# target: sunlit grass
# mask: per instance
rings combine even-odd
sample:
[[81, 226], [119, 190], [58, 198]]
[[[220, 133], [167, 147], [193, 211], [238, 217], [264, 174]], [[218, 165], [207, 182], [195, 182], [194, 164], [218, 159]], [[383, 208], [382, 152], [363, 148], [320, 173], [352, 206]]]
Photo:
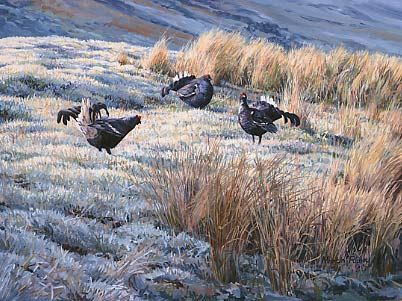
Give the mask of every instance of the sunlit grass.
[[[221, 33], [209, 33], [209, 38], [216, 39], [217, 45], [199, 44], [216, 52], [218, 47], [226, 51], [217, 58], [213, 53], [181, 53], [176, 56], [175, 67], [199, 74], [216, 72], [214, 79], [261, 89], [279, 89], [279, 96], [267, 90], [282, 109], [293, 111], [301, 116], [302, 128], [292, 128], [278, 121], [279, 133], [265, 136], [261, 146], [253, 144], [250, 137], [237, 125], [238, 87], [218, 86], [211, 103], [205, 110], [192, 110], [172, 95], [160, 100], [160, 88], [171, 80], [166, 75], [150, 71], [144, 62], [149, 50], [122, 43], [78, 40], [58, 37], [2, 39], [0, 57], [0, 249], [6, 272], [0, 274], [4, 300], [12, 296], [62, 299], [123, 300], [140, 294], [133, 286], [133, 278], [144, 276], [150, 298], [160, 290], [171, 296], [178, 292], [196, 294], [187, 278], [209, 287], [213, 278], [223, 283], [235, 281], [246, 283], [243, 261], [248, 256], [262, 256], [263, 268], [258, 272], [250, 265], [254, 278], [260, 277], [264, 290], [269, 287], [284, 294], [293, 294], [302, 282], [295, 272], [308, 262], [327, 269], [323, 258], [343, 256], [361, 244], [360, 253], [374, 262], [368, 270], [375, 276], [395, 272], [394, 249], [400, 227], [400, 215], [401, 113], [395, 105], [386, 110], [380, 102], [368, 107], [363, 105], [369, 96], [355, 98], [355, 103], [339, 104], [334, 99], [340, 82], [345, 81], [343, 91], [351, 90], [344, 68], [354, 60], [355, 69], [367, 69], [362, 62], [379, 60], [374, 66], [396, 80], [397, 59], [349, 54], [341, 49], [326, 55], [310, 47], [305, 57], [300, 49], [290, 65], [298, 72], [297, 82], [288, 81], [290, 69], [281, 69], [287, 56], [283, 49], [260, 40], [248, 42], [238, 34], [228, 35]], [[58, 110], [76, 105], [82, 97], [107, 102], [112, 117], [141, 114], [143, 122], [119, 144], [110, 156], [89, 145], [73, 124], [66, 126], [55, 123]], [[352, 145], [330, 143], [321, 133], [350, 137], [354, 141]], [[153, 48], [161, 52], [162, 62], [173, 57], [163, 45]], [[376, 93], [386, 93], [391, 104], [395, 95], [376, 86]], [[130, 60], [129, 64], [120, 64], [117, 58], [123, 52]], [[319, 105], [313, 102], [310, 95], [325, 95]], [[361, 89], [368, 80], [365, 76], [363, 83], [354, 82], [353, 91]], [[303, 68], [303, 57], [318, 68]], [[323, 67], [326, 73], [334, 82], [322, 82]], [[186, 283], [186, 289], [165, 286]], [[328, 56], [334, 56], [329, 74]], [[261, 90], [253, 90], [252, 97], [258, 98]], [[157, 283], [161, 275], [171, 278]], [[215, 295], [207, 290], [200, 297]], [[341, 265], [334, 267], [341, 271], [348, 267]], [[197, 55], [197, 61], [190, 60], [191, 55]]]
[[172, 74], [172, 69], [169, 52], [166, 39], [163, 38], [157, 42], [154, 47], [150, 49], [150, 53], [144, 58], [143, 62], [144, 66], [157, 73], [168, 74]]
[[286, 51], [281, 47], [263, 40], [247, 40], [238, 33], [229, 33], [219, 30], [212, 30], [203, 34], [196, 40], [182, 49], [177, 55], [175, 65], [176, 73], [184, 70], [197, 74], [210, 73], [217, 83], [224, 81], [237, 85], [245, 85], [271, 92], [281, 97], [282, 92], [290, 82], [298, 87], [292, 87], [307, 97], [303, 99], [310, 102], [328, 102], [333, 104], [368, 105], [374, 103], [382, 110], [393, 104], [399, 104], [401, 97], [402, 62], [400, 58], [378, 53], [372, 54], [366, 51], [350, 53], [342, 47], [335, 49], [328, 54], [311, 46]]

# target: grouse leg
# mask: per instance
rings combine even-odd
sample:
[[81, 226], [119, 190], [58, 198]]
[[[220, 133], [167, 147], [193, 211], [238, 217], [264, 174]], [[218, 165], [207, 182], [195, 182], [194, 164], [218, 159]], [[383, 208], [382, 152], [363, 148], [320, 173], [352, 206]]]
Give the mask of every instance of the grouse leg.
[[253, 145], [255, 143], [255, 139], [254, 135], [252, 135]]
[[105, 148], [106, 152], [110, 155], [112, 154], [110, 148]]
[[258, 144], [261, 144], [262, 136], [259, 136], [259, 140]]

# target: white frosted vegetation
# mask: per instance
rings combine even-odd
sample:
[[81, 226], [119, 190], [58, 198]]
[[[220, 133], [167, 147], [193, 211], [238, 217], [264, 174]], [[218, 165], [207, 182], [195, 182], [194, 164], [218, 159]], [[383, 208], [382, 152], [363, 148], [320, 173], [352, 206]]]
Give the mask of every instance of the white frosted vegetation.
[[[4, 267], [0, 272], [0, 300], [12, 300], [17, 297], [50, 300], [127, 300], [142, 293], [133, 286], [133, 277], [143, 277], [153, 296], [166, 297], [175, 295], [174, 281], [183, 282], [190, 277], [194, 283], [188, 283], [188, 290], [194, 294], [201, 287], [206, 287], [200, 294], [208, 295], [207, 289], [211, 280], [208, 269], [209, 245], [204, 241], [183, 233], [175, 233], [165, 225], [160, 225], [155, 218], [154, 208], [137, 193], [134, 183], [141, 183], [142, 179], [136, 176], [141, 169], [148, 170], [154, 160], [168, 159], [183, 146], [204, 147], [211, 141], [219, 141], [222, 150], [232, 158], [244, 153], [251, 159], [286, 155], [289, 169], [296, 170], [301, 174], [319, 174], [327, 168], [334, 157], [342, 156], [347, 149], [338, 145], [330, 145], [320, 138], [281, 124], [279, 134], [264, 136], [262, 146], [252, 145], [250, 137], [241, 130], [237, 123], [238, 91], [227, 88], [218, 88], [210, 106], [204, 110], [192, 110], [172, 95], [160, 100], [159, 89], [170, 80], [166, 77], [143, 69], [139, 62], [146, 49], [132, 45], [99, 41], [84, 41], [59, 37], [43, 38], [9, 38], [0, 40], [0, 257]], [[56, 123], [56, 114], [61, 109], [79, 104], [83, 97], [108, 103], [111, 116], [142, 115], [142, 122], [114, 149], [112, 157], [92, 147], [72, 124], [66, 126]], [[333, 112], [315, 110], [310, 116], [315, 129], [335, 132], [339, 120]], [[120, 66], [116, 58], [120, 52], [129, 53], [133, 63]], [[370, 126], [366, 121], [362, 129]]]

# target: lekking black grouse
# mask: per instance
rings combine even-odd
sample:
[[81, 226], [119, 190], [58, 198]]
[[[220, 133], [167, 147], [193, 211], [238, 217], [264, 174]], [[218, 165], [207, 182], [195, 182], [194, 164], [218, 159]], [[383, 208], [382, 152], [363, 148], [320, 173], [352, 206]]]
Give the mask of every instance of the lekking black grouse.
[[292, 126], [300, 126], [300, 118], [295, 114], [283, 111], [267, 101], [258, 101], [248, 104], [247, 99], [247, 94], [244, 92], [240, 92], [240, 99], [241, 103], [238, 116], [238, 120], [240, 125], [245, 132], [253, 136], [253, 144], [255, 141], [254, 135], [259, 137], [259, 144], [261, 143], [262, 137], [266, 132], [275, 133], [279, 130], [273, 122], [283, 117], [286, 124], [289, 118]]
[[210, 80], [212, 80], [209, 74], [207, 74], [201, 77], [197, 78], [193, 75], [182, 74], [181, 77], [176, 77], [173, 83], [168, 86], [163, 87], [161, 91], [161, 96], [164, 97], [171, 91], [175, 91], [177, 96], [184, 102], [192, 107], [197, 108], [203, 108], [209, 104], [212, 98], [214, 90]]
[[[118, 145], [124, 137], [138, 125], [141, 123], [141, 116], [137, 115], [128, 117], [116, 118], [109, 118], [109, 113], [105, 104], [102, 103], [92, 104], [90, 100], [82, 99], [82, 106], [77, 106], [59, 111], [57, 117], [57, 121], [59, 124], [62, 120], [66, 126], [71, 117], [76, 121], [76, 125], [86, 138], [89, 144], [95, 147], [100, 151], [104, 148], [108, 154], [111, 154], [111, 149]], [[108, 116], [106, 117], [101, 117], [101, 111], [103, 108]]]

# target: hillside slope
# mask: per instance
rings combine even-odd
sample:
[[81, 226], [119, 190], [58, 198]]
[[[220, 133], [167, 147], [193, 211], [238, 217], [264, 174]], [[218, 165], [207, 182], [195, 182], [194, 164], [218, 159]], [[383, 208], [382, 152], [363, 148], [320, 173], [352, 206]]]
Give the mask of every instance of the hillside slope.
[[123, 41], [139, 45], [150, 46], [164, 34], [170, 38], [171, 46], [176, 49], [202, 33], [216, 27], [231, 31], [239, 31], [249, 37], [263, 37], [286, 47], [313, 44], [326, 50], [343, 44], [348, 48], [355, 50], [367, 49], [373, 51], [380, 51], [398, 55], [402, 55], [402, 7], [399, 1], [374, 0], [370, 1], [355, 0], [351, 1], [315, 1], [311, 0], [295, 1], [288, 0], [262, 1], [253, 0], [237, 1], [184, 1], [170, 0], [166, 1], [152, 0], [136, 1], [132, 0], [104, 1], [98, 0], [74, 1], [52, 0], [33, 0], [25, 1], [5, 0], [0, 3], [0, 37], [17, 36], [39, 36], [56, 35], [87, 39], [98, 39], [110, 41]]

